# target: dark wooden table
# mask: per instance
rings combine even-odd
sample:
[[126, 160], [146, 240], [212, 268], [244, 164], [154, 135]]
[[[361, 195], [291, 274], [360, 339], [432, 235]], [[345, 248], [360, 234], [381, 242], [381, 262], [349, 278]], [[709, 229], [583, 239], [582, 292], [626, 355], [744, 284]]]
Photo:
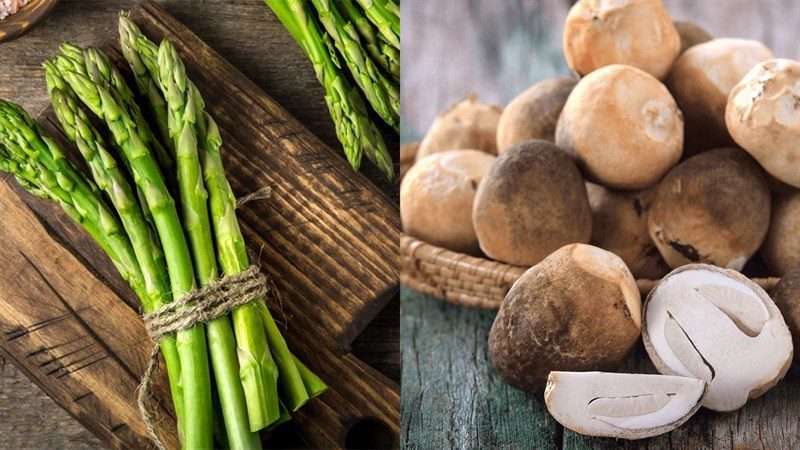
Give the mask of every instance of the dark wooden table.
[[[323, 91], [316, 79], [311, 66], [283, 27], [261, 0], [223, 0], [199, 2], [192, 0], [166, 0], [157, 2], [257, 84], [331, 147], [340, 148], [324, 102]], [[46, 107], [47, 99], [41, 62], [54, 54], [60, 42], [69, 41], [79, 45], [99, 45], [116, 36], [117, 15], [120, 10], [135, 7], [136, 1], [108, 0], [62, 0], [50, 16], [27, 35], [12, 42], [0, 44], [0, 97], [19, 103], [35, 116]], [[45, 395], [0, 354], [0, 449], [35, 448], [87, 448], [100, 446], [99, 442]], [[399, 298], [395, 298], [352, 345], [354, 354], [399, 383], [400, 366], [399, 349]], [[396, 198], [396, 187], [388, 183], [371, 167], [365, 167], [366, 174], [387, 193]], [[393, 141], [391, 148], [396, 155], [396, 136], [387, 131], [384, 135]]]
[[[528, 395], [507, 386], [492, 369], [486, 343], [495, 312], [466, 308], [444, 303], [402, 287], [401, 300], [401, 341], [403, 365], [401, 392], [401, 443], [413, 448], [607, 448], [619, 446], [627, 448], [800, 448], [800, 368], [794, 366], [781, 384], [735, 413], [717, 414], [702, 410], [680, 429], [658, 438], [633, 442], [586, 438], [560, 427], [545, 410], [542, 395]], [[473, 91], [487, 101], [504, 104], [527, 87], [542, 79], [569, 74], [560, 49], [564, 18], [572, 2], [568, 0], [500, 0], [448, 1], [404, 0], [402, 12], [404, 53], [402, 81], [403, 127], [400, 140], [407, 142], [421, 138], [436, 114]], [[800, 1], [664, 0], [673, 18], [695, 20], [716, 36], [743, 37], [761, 40], [779, 56], [800, 60]], [[621, 371], [636, 372], [655, 372], [640, 344]]]

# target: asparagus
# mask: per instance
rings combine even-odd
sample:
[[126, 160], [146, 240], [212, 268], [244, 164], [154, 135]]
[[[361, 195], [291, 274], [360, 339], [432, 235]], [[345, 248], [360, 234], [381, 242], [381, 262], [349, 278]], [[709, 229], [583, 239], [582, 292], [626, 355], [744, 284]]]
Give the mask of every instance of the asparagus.
[[374, 25], [378, 30], [381, 37], [395, 49], [400, 50], [400, 30], [399, 7], [390, 0], [356, 0], [363, 9], [367, 17]]
[[[183, 64], [176, 50], [169, 40], [164, 40], [159, 48], [157, 81], [167, 102], [169, 131], [177, 156], [178, 181], [184, 227], [187, 233], [194, 258], [197, 277], [202, 287], [218, 279], [218, 269], [208, 214], [208, 194], [205, 188], [197, 145], [196, 125], [203, 106], [195, 104], [194, 85], [187, 79]], [[263, 387], [262, 374], [256, 370], [261, 360], [243, 361], [240, 353], [241, 377], [236, 355], [236, 344], [232, 327], [228, 315], [208, 322], [207, 329], [211, 358], [230, 448], [260, 448], [259, 436], [253, 432], [265, 427], [280, 416], [276, 405], [272, 413]]]
[[353, 88], [342, 71], [329, 36], [321, 31], [313, 16], [309, 12], [307, 5], [301, 0], [264, 0], [290, 33], [313, 64], [318, 79], [323, 85], [326, 92], [325, 99], [335, 124], [338, 137], [342, 144], [349, 162], [354, 169], [359, 168], [362, 155], [366, 156], [391, 180], [394, 175], [394, 171], [389, 153], [377, 128], [370, 118], [363, 100], [357, 89]]
[[[56, 116], [66, 136], [75, 143], [90, 169], [96, 184], [107, 194], [118, 213], [123, 226], [131, 241], [136, 258], [142, 273], [146, 297], [141, 298], [144, 311], [149, 313], [172, 301], [164, 254], [140, 206], [134, 197], [133, 191], [123, 172], [119, 169], [113, 156], [107, 151], [104, 139], [94, 127], [78, 103], [77, 96], [63, 79], [55, 66], [50, 62], [45, 62], [44, 66], [48, 92], [52, 102]], [[180, 383], [180, 364], [174, 335], [164, 338], [159, 342], [166, 364], [174, 406], [180, 427], [182, 423], [184, 401]]]
[[365, 49], [372, 59], [376, 63], [387, 73], [389, 73], [395, 82], [399, 82], [400, 76], [399, 54], [398, 50], [378, 39], [372, 24], [361, 9], [354, 2], [354, 0], [340, 0], [337, 4], [343, 13], [357, 29], [362, 40]]
[[346, 63], [356, 83], [362, 90], [367, 100], [378, 114], [388, 124], [397, 130], [399, 125], [400, 103], [399, 90], [395, 84], [384, 76], [362, 47], [359, 36], [354, 25], [344, 17], [337, 7], [335, 3], [330, 0], [312, 0], [311, 2], [317, 10], [320, 20], [328, 34], [333, 40], [335, 46]]
[[171, 186], [175, 184], [174, 179], [171, 175], [174, 171], [175, 164], [173, 155], [168, 154], [168, 151], [153, 134], [148, 123], [135, 100], [135, 96], [118, 70], [103, 52], [95, 48], [82, 49], [66, 42], [59, 47], [64, 57], [54, 59], [56, 65], [65, 68], [71, 67], [78, 73], [82, 74], [96, 83], [107, 84], [112, 88], [117, 101], [126, 109], [129, 116], [134, 120], [139, 136], [145, 146], [152, 150], [160, 167], [164, 171], [167, 183]]
[[[64, 78], [80, 99], [91, 111], [105, 122], [111, 132], [111, 137], [122, 152], [134, 175], [134, 179], [145, 195], [147, 205], [152, 215], [166, 258], [168, 272], [174, 298], [178, 298], [195, 289], [194, 271], [188, 246], [174, 201], [170, 195], [155, 159], [140, 137], [138, 124], [130, 115], [129, 110], [119, 102], [120, 94], [107, 81], [96, 77], [92, 80], [78, 70], [71, 69], [69, 64], [57, 64]], [[180, 357], [181, 371], [181, 382], [184, 392], [184, 406], [183, 447], [195, 449], [211, 448], [213, 444], [211, 420], [212, 411], [210, 389], [210, 378], [203, 325], [196, 325], [177, 334], [176, 343]]]
[[115, 215], [99, 194], [97, 187], [83, 178], [67, 159], [56, 143], [46, 135], [45, 131], [18, 105], [0, 99], [0, 142], [3, 146], [3, 169], [13, 173], [20, 179], [25, 180], [24, 187], [33, 187], [38, 196], [44, 195], [56, 201], [72, 219], [83, 226], [101, 246], [108, 255], [122, 276], [131, 286], [137, 295], [144, 297], [145, 291], [143, 280], [130, 242]]
[[146, 56], [140, 54], [139, 45], [137, 39], [141, 32], [136, 24], [129, 19], [126, 13], [121, 12], [119, 18], [119, 26], [120, 42], [123, 55], [133, 71], [139, 96], [146, 100], [159, 131], [162, 144], [174, 153], [173, 143], [169, 131], [167, 106], [156, 81], [147, 67], [156, 67], [157, 49], [154, 44], [148, 48], [149, 52]]

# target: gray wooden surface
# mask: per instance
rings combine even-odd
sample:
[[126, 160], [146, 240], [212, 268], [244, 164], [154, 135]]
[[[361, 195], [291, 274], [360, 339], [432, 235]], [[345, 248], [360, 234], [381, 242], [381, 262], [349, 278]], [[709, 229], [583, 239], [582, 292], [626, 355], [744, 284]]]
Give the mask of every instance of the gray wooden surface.
[[[316, 80], [312, 68], [294, 42], [261, 0], [166, 0], [157, 2], [257, 84], [331, 147], [340, 148], [324, 102], [322, 89]], [[20, 103], [35, 117], [46, 106], [47, 100], [41, 62], [55, 53], [60, 42], [68, 41], [81, 45], [100, 45], [115, 36], [118, 10], [135, 7], [136, 1], [110, 0], [61, 0], [51, 15], [28, 34], [18, 40], [0, 45], [0, 97]], [[99, 442], [30, 382], [0, 354], [0, 449], [39, 448], [83, 448], [99, 446]], [[354, 354], [394, 380], [399, 382], [399, 299], [394, 299], [352, 345]], [[378, 172], [366, 167], [367, 175], [396, 199], [395, 187], [384, 182]], [[396, 151], [396, 142], [389, 146]], [[0, 267], [0, 277], [6, 271]]]
[[[542, 396], [525, 394], [508, 387], [491, 369], [486, 342], [495, 313], [446, 304], [403, 287], [401, 294], [401, 342], [403, 365], [401, 392], [401, 444], [411, 448], [645, 448], [800, 448], [800, 369], [796, 364], [779, 386], [735, 413], [717, 414], [702, 410], [683, 427], [662, 437], [633, 442], [583, 437], [560, 427], [544, 410]], [[421, 138], [437, 113], [473, 91], [485, 100], [503, 105], [527, 87], [547, 77], [569, 74], [560, 49], [564, 18], [572, 2], [568, 0], [438, 0], [432, 1], [404, 0], [402, 11], [404, 57], [402, 79], [403, 127], [400, 140], [407, 142]], [[767, 1], [667, 0], [665, 4], [673, 18], [695, 20], [715, 36], [743, 37], [761, 40], [778, 56], [800, 59], [800, 0]], [[636, 372], [655, 372], [640, 344], [621, 371]]]

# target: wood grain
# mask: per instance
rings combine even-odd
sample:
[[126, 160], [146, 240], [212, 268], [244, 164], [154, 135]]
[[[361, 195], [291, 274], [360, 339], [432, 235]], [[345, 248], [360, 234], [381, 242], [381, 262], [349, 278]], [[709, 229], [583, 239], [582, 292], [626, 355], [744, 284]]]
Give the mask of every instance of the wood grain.
[[[281, 302], [271, 305], [279, 320], [290, 325], [285, 335], [292, 349], [330, 385], [330, 391], [295, 415], [294, 425], [306, 445], [317, 447], [343, 446], [349, 426], [365, 418], [377, 418], [387, 434], [397, 436], [399, 417], [399, 396], [396, 384], [348, 353], [350, 343], [397, 290], [396, 258], [399, 221], [396, 206], [361, 174], [353, 173], [346, 162], [176, 20], [149, 2], [132, 15], [147, 35], [157, 40], [169, 35], [183, 55], [190, 75], [206, 98], [209, 111], [217, 118], [225, 143], [223, 157], [235, 194], [241, 195], [263, 186], [271, 186], [275, 192], [269, 202], [249, 204], [240, 211], [240, 222], [254, 259], [274, 278], [282, 295]], [[130, 305], [132, 297], [124, 286], [115, 286], [115, 276], [98, 250], [52, 205], [42, 205], [26, 193], [19, 195], [31, 205], [44, 229], [73, 254], [74, 262], [95, 269], [89, 276], [115, 294], [116, 301], [134, 316], [125, 320], [141, 325]], [[115, 441], [93, 418], [75, 414], [69, 399], [55, 398], [92, 431], [114, 447], [137, 446], [140, 428], [131, 426], [136, 432]], [[50, 394], [59, 384], [37, 376], [41, 370], [21, 357], [28, 351], [16, 339], [3, 344], [10, 355]], [[113, 392], [120, 407], [108, 413], [116, 420], [124, 409], [134, 404], [131, 392], [120, 386]], [[65, 139], [56, 131], [49, 111], [41, 121], [62, 144]], [[118, 319], [105, 317], [99, 322], [113, 330]], [[53, 300], [42, 299], [34, 303], [44, 312]], [[122, 368], [130, 363], [125, 356], [114, 351]], [[21, 313], [8, 307], [0, 315], [16, 316]], [[139, 416], [126, 418], [126, 423], [136, 424]]]
[[[734, 448], [749, 449], [800, 448], [800, 369], [795, 365], [781, 384], [735, 413], [718, 414], [702, 410], [680, 429], [657, 438], [633, 442], [582, 437], [558, 425], [546, 412], [540, 395], [526, 395], [507, 386], [491, 368], [486, 343], [495, 312], [471, 309], [438, 301], [403, 286], [401, 294], [401, 344], [403, 360], [401, 442], [409, 448], [619, 448], [690, 449]], [[487, 101], [504, 104], [526, 88], [542, 79], [568, 74], [561, 50], [561, 32], [571, 0], [478, 0], [467, 2], [455, 0], [424, 1], [405, 0], [402, 9], [404, 58], [402, 83], [403, 125], [401, 140], [406, 143], [421, 138], [438, 112], [473, 91]], [[754, 38], [765, 42], [777, 56], [800, 59], [800, 2], [789, 0], [755, 2], [710, 0], [663, 0], [672, 17], [696, 21], [715, 36]], [[654, 372], [640, 344], [621, 372]]]
[[17, 12], [0, 21], [0, 43], [15, 39], [26, 33], [49, 14], [58, 2], [58, 0], [32, 0]]

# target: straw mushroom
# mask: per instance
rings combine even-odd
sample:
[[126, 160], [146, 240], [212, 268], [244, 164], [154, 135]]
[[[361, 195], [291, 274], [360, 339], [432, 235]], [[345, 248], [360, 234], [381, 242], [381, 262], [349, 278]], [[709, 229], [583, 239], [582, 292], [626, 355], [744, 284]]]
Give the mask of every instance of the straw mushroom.
[[695, 262], [700, 262], [741, 270], [746, 262], [760, 247], [768, 230], [770, 217], [770, 196], [766, 182], [759, 166], [745, 151], [735, 148], [723, 148], [702, 153], [686, 160], [674, 168], [659, 185], [648, 214], [648, 229], [651, 237], [668, 265], [673, 268]]
[[496, 141], [497, 126], [502, 112], [501, 107], [485, 103], [478, 100], [474, 93], [437, 116], [420, 145], [415, 159], [418, 161], [427, 156], [435, 153], [449, 150], [470, 149], [479, 150], [491, 154], [497, 154]]
[[568, 66], [581, 77], [599, 68], [614, 64], [622, 64], [636, 67], [660, 79], [665, 77], [680, 51], [680, 37], [660, 0], [579, 0], [569, 11], [563, 36], [563, 46]]
[[702, 405], [716, 411], [724, 412], [739, 409], [750, 399], [760, 396], [780, 381], [786, 373], [792, 361], [793, 347], [791, 335], [781, 313], [764, 290], [736, 271], [703, 264], [693, 264], [675, 270], [660, 281], [648, 296], [644, 306], [643, 339], [647, 352], [659, 373], [696, 378], [709, 383], [708, 393]]
[[573, 155], [586, 174], [591, 180], [612, 188], [638, 190], [654, 185], [681, 157], [683, 142], [683, 118], [674, 100], [664, 85], [648, 73], [630, 66], [610, 65], [593, 72], [580, 81], [569, 96], [559, 119], [556, 130], [556, 144]]
[[782, 275], [800, 264], [800, 192], [796, 192], [776, 197], [773, 203], [769, 229], [760, 252], [770, 269], [778, 275]]
[[473, 208], [473, 222], [480, 246], [484, 253], [492, 259], [520, 266], [530, 266], [536, 264], [552, 252], [569, 243], [588, 242], [591, 234], [591, 218], [584, 182], [576, 166], [566, 153], [550, 142], [532, 139], [515, 145], [502, 152], [478, 188]]
[[798, 266], [783, 275], [780, 280], [770, 293], [773, 300], [783, 316], [786, 323], [793, 337], [793, 345], [796, 350], [794, 358], [795, 362], [800, 363], [800, 266]]
[[477, 187], [483, 177], [492, 165], [496, 157], [476, 150], [452, 150], [431, 155], [417, 162], [407, 173], [401, 182], [400, 201], [401, 219], [404, 231], [408, 234], [435, 245], [459, 252], [474, 254], [479, 254], [478, 242], [472, 222], [471, 210]]
[[551, 415], [566, 428], [583, 435], [629, 439], [640, 439], [656, 436], [673, 430], [687, 421], [700, 407], [707, 390], [706, 382], [691, 378], [663, 375], [590, 372], [550, 372], [544, 396], [546, 405]]
[[692, 22], [679, 20], [675, 20], [673, 23], [680, 37], [681, 46], [680, 49], [680, 54], [684, 53], [689, 48], [695, 45], [708, 41], [712, 39], [711, 35], [705, 30], [698, 25]]
[[667, 77], [666, 83], [684, 116], [685, 124], [686, 151], [691, 155], [715, 147], [733, 144], [725, 123], [725, 112], [729, 94], [735, 85], [757, 64], [773, 58], [771, 51], [760, 42], [742, 39], [719, 38], [691, 47], [678, 58]]
[[588, 198], [592, 216], [592, 236], [590, 242], [621, 257], [635, 278], [657, 279], [668, 273], [669, 269], [649, 235], [647, 227], [647, 212], [653, 200], [655, 188], [651, 188], [641, 191], [614, 191], [592, 183], [587, 183]]
[[532, 139], [539, 139], [554, 142], [555, 127], [567, 98], [578, 81], [574, 78], [552, 78], [537, 83], [520, 94], [507, 105], [500, 118], [497, 130], [497, 148], [499, 153], [516, 143]]
[[800, 62], [786, 59], [774, 59], [756, 65], [732, 90], [728, 99], [725, 118], [728, 130], [736, 143], [753, 156], [767, 172], [784, 182], [796, 187], [800, 187]]
[[493, 365], [498, 374], [513, 387], [530, 392], [541, 392], [551, 371], [556, 370], [580, 371], [591, 370], [613, 370], [622, 363], [638, 340], [640, 333], [641, 298], [633, 277], [621, 259], [610, 252], [586, 244], [571, 244], [561, 248], [527, 271], [515, 282], [503, 301], [490, 333], [489, 348]]

